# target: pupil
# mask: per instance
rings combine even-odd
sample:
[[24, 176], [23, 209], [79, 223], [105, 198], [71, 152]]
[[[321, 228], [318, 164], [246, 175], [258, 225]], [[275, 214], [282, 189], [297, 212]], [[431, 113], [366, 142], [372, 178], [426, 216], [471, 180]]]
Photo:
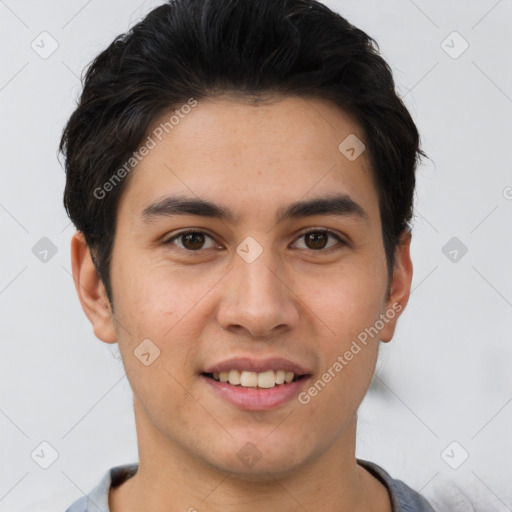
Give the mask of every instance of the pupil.
[[320, 249], [324, 247], [326, 242], [326, 238], [327, 238], [325, 233], [308, 233], [307, 236], [307, 240], [312, 241], [313, 243], [311, 248], [316, 249]]
[[188, 233], [190, 234], [183, 235], [185, 240], [184, 246], [188, 248], [189, 249], [200, 249], [204, 242], [204, 235], [203, 235], [199, 233]]

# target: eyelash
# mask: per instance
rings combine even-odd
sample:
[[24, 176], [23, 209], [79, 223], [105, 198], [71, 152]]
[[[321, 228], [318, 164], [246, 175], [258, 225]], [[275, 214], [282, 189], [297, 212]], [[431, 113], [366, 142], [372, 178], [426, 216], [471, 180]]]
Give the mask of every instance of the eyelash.
[[[333, 237], [337, 240], [339, 245], [344, 246], [349, 245], [343, 239], [334, 232], [328, 229], [314, 228], [299, 234], [296, 239], [297, 240], [311, 233], [318, 233], [325, 234], [329, 237]], [[212, 236], [206, 232], [201, 230], [186, 230], [188, 231], [183, 231], [175, 235], [162, 243], [165, 245], [174, 245], [172, 241], [189, 234], [200, 234], [215, 240]], [[334, 250], [338, 250], [342, 247], [336, 247], [336, 245], [331, 247], [318, 249], [299, 249], [302, 250], [307, 250], [316, 253], [329, 253]], [[192, 250], [180, 247], [177, 248], [188, 253], [200, 253], [206, 249], [202, 249]]]

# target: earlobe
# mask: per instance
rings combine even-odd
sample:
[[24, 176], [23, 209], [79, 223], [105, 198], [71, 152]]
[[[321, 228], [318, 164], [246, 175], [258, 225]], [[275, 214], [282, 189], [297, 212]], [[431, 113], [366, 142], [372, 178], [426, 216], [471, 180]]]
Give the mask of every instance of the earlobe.
[[103, 283], [93, 263], [90, 251], [82, 232], [77, 231], [71, 241], [71, 249], [72, 271], [75, 286], [81, 305], [93, 328], [94, 334], [101, 340], [107, 343], [114, 343], [117, 341], [112, 313], [111, 306], [107, 297]]
[[406, 306], [410, 295], [413, 270], [412, 262], [410, 256], [410, 251], [411, 235], [409, 230], [404, 230], [400, 236], [400, 240], [395, 252], [395, 262], [390, 290], [385, 306], [386, 323], [380, 334], [381, 341], [386, 342], [390, 342], [394, 334], [398, 318], [402, 313]]

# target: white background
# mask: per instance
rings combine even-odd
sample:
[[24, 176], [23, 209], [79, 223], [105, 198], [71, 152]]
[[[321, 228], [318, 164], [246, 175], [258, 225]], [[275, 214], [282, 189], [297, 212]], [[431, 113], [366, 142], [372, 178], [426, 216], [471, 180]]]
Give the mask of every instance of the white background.
[[[325, 3], [375, 38], [394, 73], [398, 89], [417, 123], [429, 160], [419, 169], [412, 253], [414, 264], [413, 294], [393, 342], [382, 346], [375, 382], [361, 407], [357, 456], [380, 464], [396, 478], [400, 478], [446, 510], [512, 511], [512, 347], [510, 334], [512, 314], [512, 168], [510, 159], [512, 140], [512, 0], [449, 1], [434, 0], [330, 1]], [[0, 224], [2, 231], [0, 289], [2, 352], [0, 366], [2, 392], [0, 404], [1, 452], [0, 511], [63, 511], [76, 499], [91, 490], [110, 467], [138, 460], [130, 390], [115, 348], [97, 341], [78, 301], [71, 275], [69, 243], [74, 230], [61, 206], [65, 175], [56, 155], [60, 134], [80, 91], [79, 74], [96, 55], [159, 2], [79, 0], [66, 1], [4, 0], [0, 2], [0, 56], [1, 161]], [[35, 463], [30, 454], [45, 440], [58, 452], [58, 459], [46, 471]], [[56, 51], [44, 60], [30, 46], [45, 30], [59, 43]], [[32, 253], [33, 246], [43, 237], [48, 237], [59, 251], [44, 264]], [[441, 250], [455, 236], [469, 251], [453, 263]], [[456, 470], [445, 461], [455, 464], [467, 451], [469, 458]], [[453, 59], [464, 47], [464, 39], [470, 45], [465, 52]]]

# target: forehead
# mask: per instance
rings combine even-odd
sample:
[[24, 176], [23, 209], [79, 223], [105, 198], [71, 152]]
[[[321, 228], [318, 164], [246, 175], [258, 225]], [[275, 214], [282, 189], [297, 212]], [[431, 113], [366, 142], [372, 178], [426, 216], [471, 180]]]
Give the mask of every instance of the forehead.
[[140, 216], [147, 204], [166, 194], [184, 194], [218, 202], [219, 198], [241, 211], [249, 209], [254, 213], [270, 207], [276, 210], [285, 203], [310, 195], [316, 196], [330, 194], [333, 190], [348, 195], [357, 202], [367, 203], [369, 211], [376, 205], [377, 197], [368, 156], [364, 149], [357, 159], [347, 158], [345, 141], [360, 143], [355, 149], [359, 152], [364, 144], [364, 132], [352, 118], [331, 102], [319, 99], [292, 97], [261, 103], [228, 97], [198, 101], [195, 107], [183, 110], [180, 116], [175, 115], [176, 108], [165, 112], [153, 122], [146, 135], [155, 141], [154, 146], [133, 170], [121, 200], [120, 210], [128, 208], [131, 216]]

